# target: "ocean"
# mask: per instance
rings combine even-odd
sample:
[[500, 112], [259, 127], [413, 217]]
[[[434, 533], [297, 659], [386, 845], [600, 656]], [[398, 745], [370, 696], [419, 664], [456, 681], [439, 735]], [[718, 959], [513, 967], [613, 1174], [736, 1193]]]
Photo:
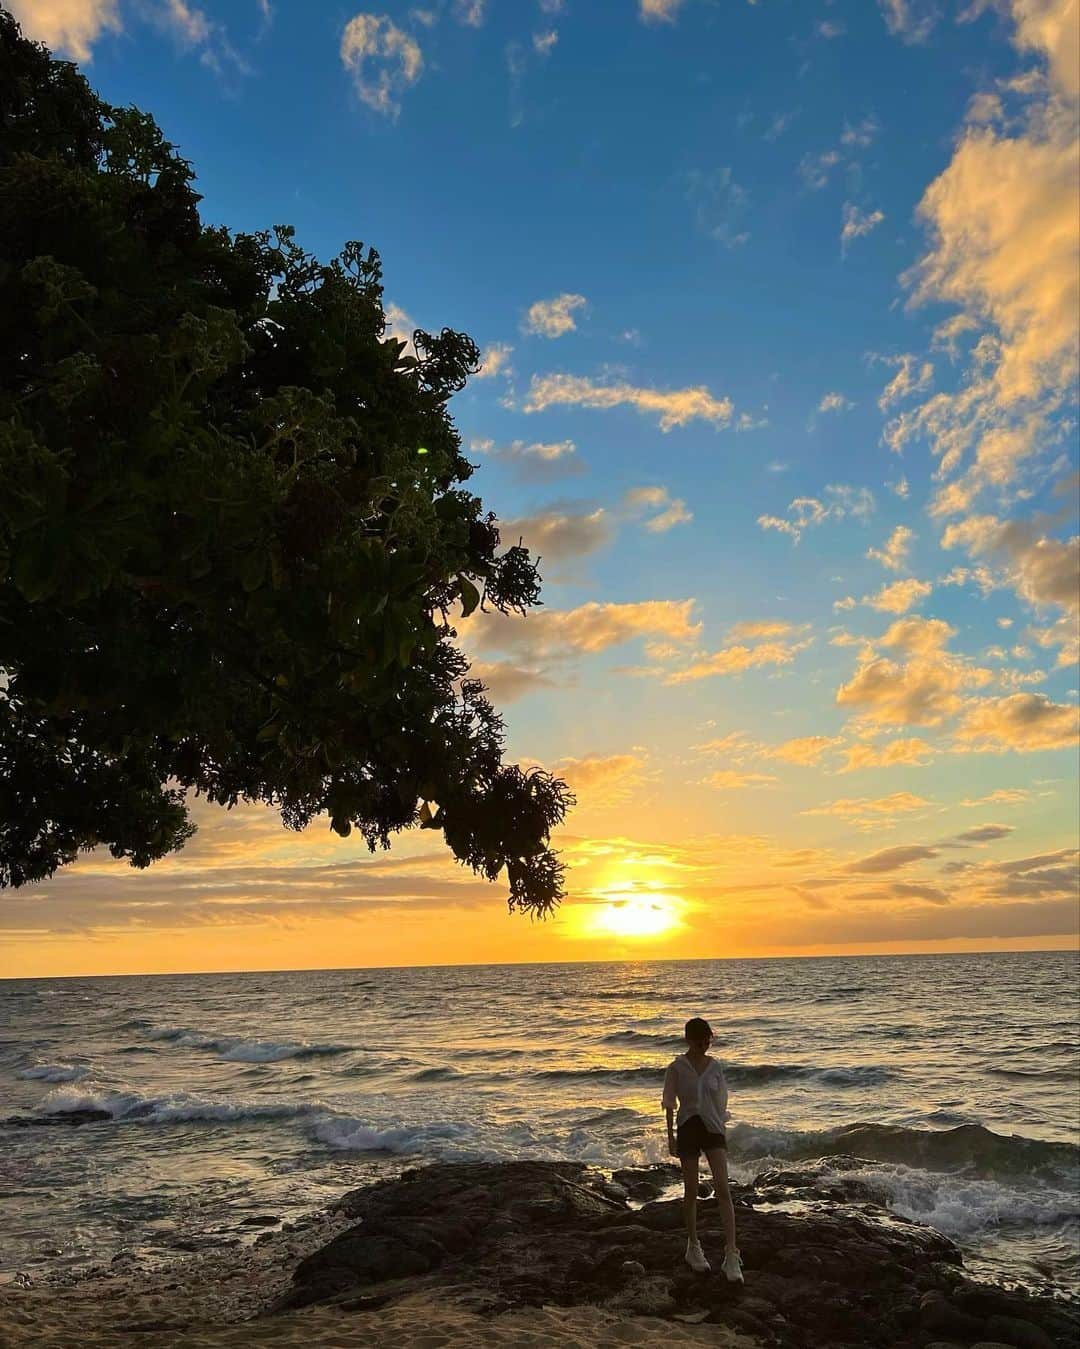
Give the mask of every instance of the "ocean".
[[[855, 1152], [893, 1212], [932, 1225], [956, 1240], [975, 1275], [1080, 1295], [1080, 955], [1072, 952], [483, 966], [0, 981], [0, 1281], [74, 1277], [89, 1267], [131, 1257], [157, 1263], [195, 1249], [254, 1240], [262, 1219], [297, 1220], [371, 1178], [434, 1160], [573, 1159], [609, 1168], [667, 1159], [660, 1086], [688, 1016], [708, 1017], [730, 1089], [729, 1155], [732, 1178], [745, 1180], [774, 1165]], [[106, 1120], [78, 1126], [18, 1123], [58, 1119], [75, 1110], [106, 1111]]]

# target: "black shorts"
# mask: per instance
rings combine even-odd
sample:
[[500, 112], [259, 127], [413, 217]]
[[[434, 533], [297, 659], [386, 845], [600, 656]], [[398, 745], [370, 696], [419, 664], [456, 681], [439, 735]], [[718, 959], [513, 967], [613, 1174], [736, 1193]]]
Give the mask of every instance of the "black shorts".
[[726, 1138], [723, 1132], [711, 1132], [700, 1115], [693, 1115], [678, 1125], [676, 1135], [676, 1151], [680, 1158], [699, 1158], [702, 1153], [718, 1148], [726, 1148]]

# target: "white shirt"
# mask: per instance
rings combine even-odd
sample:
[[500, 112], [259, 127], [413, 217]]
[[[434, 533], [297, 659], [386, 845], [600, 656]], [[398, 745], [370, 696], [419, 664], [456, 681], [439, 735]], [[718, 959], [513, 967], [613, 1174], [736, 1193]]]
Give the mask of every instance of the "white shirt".
[[700, 1076], [685, 1054], [674, 1059], [667, 1069], [662, 1098], [663, 1109], [674, 1109], [678, 1099], [677, 1125], [694, 1115], [700, 1115], [710, 1132], [724, 1132], [725, 1122], [731, 1114], [727, 1109], [728, 1091], [719, 1060], [710, 1059]]

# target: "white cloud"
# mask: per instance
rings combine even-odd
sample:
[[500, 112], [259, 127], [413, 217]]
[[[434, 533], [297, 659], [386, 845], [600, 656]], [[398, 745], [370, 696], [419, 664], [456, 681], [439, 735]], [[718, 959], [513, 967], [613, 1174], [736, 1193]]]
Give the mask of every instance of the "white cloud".
[[458, 23], [473, 27], [481, 27], [485, 18], [487, 0], [454, 0], [453, 9], [453, 14]]
[[941, 17], [939, 9], [931, 0], [879, 0], [879, 5], [889, 32], [908, 44], [917, 44], [925, 42]]
[[659, 486], [650, 486], [628, 490], [624, 495], [624, 504], [632, 512], [637, 513], [644, 509], [657, 509], [659, 513], [644, 522], [646, 528], [652, 532], [665, 532], [676, 525], [688, 522], [693, 519], [693, 515], [687, 508], [684, 500], [670, 497], [666, 488]]
[[522, 326], [525, 333], [539, 335], [553, 339], [575, 330], [577, 325], [572, 313], [586, 304], [586, 297], [571, 293], [565, 293], [548, 300], [538, 301], [531, 305]]
[[916, 537], [911, 529], [902, 525], [897, 525], [882, 549], [871, 547], [866, 554], [867, 559], [880, 561], [887, 569], [894, 571], [901, 570], [906, 564], [911, 541]]
[[845, 122], [840, 142], [846, 146], [861, 148], [867, 148], [873, 141], [880, 129], [879, 125], [873, 116], [868, 116], [854, 126]]
[[838, 392], [829, 392], [824, 395], [820, 401], [817, 410], [818, 412], [839, 411], [848, 410], [854, 406], [852, 402]]
[[92, 46], [105, 31], [120, 32], [122, 27], [118, 10], [118, 0], [9, 0], [8, 7], [19, 22], [26, 36], [43, 42], [52, 49], [66, 53], [78, 62], [89, 63], [92, 58]]
[[820, 525], [829, 520], [852, 517], [865, 522], [877, 507], [873, 494], [869, 489], [842, 484], [826, 486], [823, 496], [825, 500], [812, 497], [797, 497], [789, 505], [786, 518], [764, 515], [758, 517], [759, 527], [788, 534], [796, 544], [806, 529]]
[[728, 248], [735, 248], [745, 243], [751, 235], [741, 227], [748, 203], [748, 192], [733, 180], [730, 167], [726, 166], [711, 172], [692, 170], [686, 174], [687, 197], [693, 206], [696, 224], [701, 231]]
[[674, 22], [675, 16], [684, 0], [639, 0], [639, 16], [642, 22]]
[[399, 94], [418, 80], [423, 68], [423, 57], [417, 42], [385, 16], [358, 14], [346, 24], [340, 44], [340, 55], [345, 68], [351, 73], [358, 96], [366, 105], [387, 116], [395, 119], [400, 113]]
[[558, 41], [558, 32], [554, 29], [541, 32], [534, 32], [532, 39], [533, 50], [542, 55], [548, 55]]
[[932, 583], [909, 578], [888, 584], [873, 595], [864, 597], [863, 603], [879, 611], [900, 614], [905, 613], [933, 591]]
[[812, 190], [821, 190], [827, 185], [831, 172], [842, 161], [840, 151], [830, 150], [816, 154], [806, 153], [799, 163], [799, 172], [805, 185]]
[[886, 218], [880, 210], [865, 212], [854, 204], [848, 202], [843, 205], [842, 212], [843, 222], [841, 234], [841, 251], [845, 254], [850, 243], [855, 239], [867, 235]]
[[934, 367], [930, 361], [922, 360], [913, 354], [907, 353], [896, 356], [875, 355], [872, 359], [880, 363], [893, 366], [897, 372], [879, 397], [878, 406], [883, 413], [893, 404], [925, 391], [933, 381]]
[[513, 346], [502, 343], [494, 343], [485, 348], [481, 355], [481, 369], [471, 378], [476, 379], [490, 378], [501, 374], [508, 377], [512, 372], [509, 363], [509, 358], [513, 351]]
[[526, 413], [538, 412], [556, 404], [606, 409], [628, 404], [643, 413], [658, 414], [660, 429], [666, 431], [696, 419], [707, 420], [722, 428], [730, 424], [734, 406], [729, 398], [716, 398], [703, 386], [667, 392], [649, 388], [636, 387], [626, 383], [598, 384], [587, 378], [564, 374], [534, 376], [523, 409]]

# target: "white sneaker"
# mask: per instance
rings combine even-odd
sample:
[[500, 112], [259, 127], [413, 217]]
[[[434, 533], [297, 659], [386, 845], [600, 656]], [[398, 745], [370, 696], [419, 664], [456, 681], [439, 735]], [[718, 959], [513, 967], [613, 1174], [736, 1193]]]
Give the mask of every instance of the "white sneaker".
[[697, 1272], [707, 1272], [712, 1268], [705, 1256], [699, 1241], [688, 1241], [685, 1257], [686, 1263]]
[[740, 1254], [737, 1249], [731, 1249], [726, 1252], [722, 1267], [724, 1273], [728, 1281], [732, 1282], [743, 1283], [744, 1279], [742, 1271]]

